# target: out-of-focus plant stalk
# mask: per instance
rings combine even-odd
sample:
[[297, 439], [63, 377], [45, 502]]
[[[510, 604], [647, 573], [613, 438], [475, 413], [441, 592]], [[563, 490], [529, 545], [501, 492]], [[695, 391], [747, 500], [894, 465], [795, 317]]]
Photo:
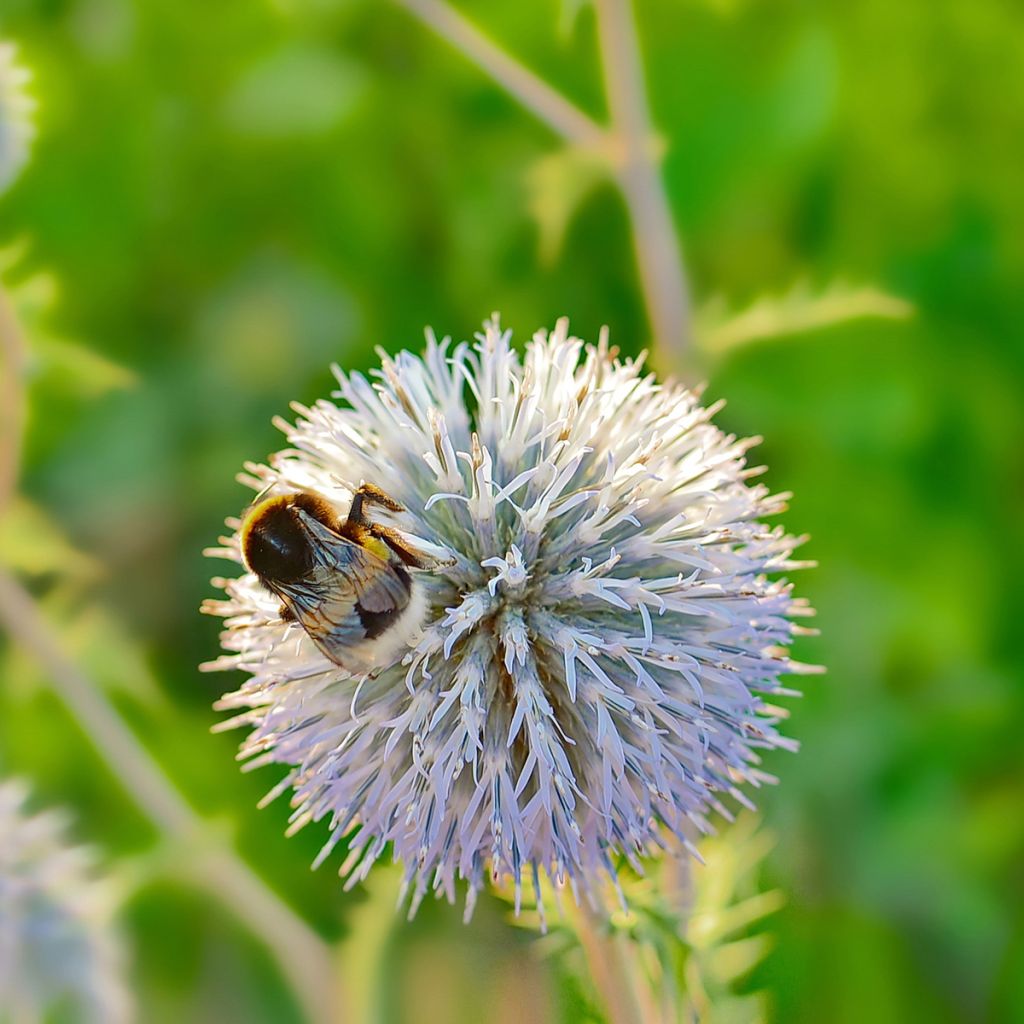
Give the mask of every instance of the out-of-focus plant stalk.
[[637, 991], [630, 976], [628, 960], [620, 946], [622, 937], [607, 933], [607, 923], [598, 917], [583, 898], [572, 914], [572, 924], [585, 958], [591, 979], [601, 999], [610, 1024], [653, 1024], [654, 1018], [643, 1013], [639, 1004]]
[[584, 147], [602, 148], [605, 143], [606, 130], [541, 78], [516, 60], [444, 0], [395, 0], [406, 9], [481, 68], [514, 98], [565, 140]]
[[13, 495], [18, 475], [23, 436], [25, 409], [23, 382], [25, 373], [26, 347], [11, 301], [4, 287], [0, 283], [0, 516], [2, 516]]
[[651, 120], [635, 18], [631, 0], [595, 0], [605, 90], [611, 116], [613, 137], [621, 150], [614, 170], [631, 217], [635, 252], [644, 296], [657, 350], [676, 368], [680, 368], [691, 337], [689, 291], [678, 237], [659, 166], [656, 139]]
[[603, 76], [612, 125], [601, 126], [479, 30], [445, 0], [395, 0], [454, 47], [567, 142], [597, 153], [606, 163], [623, 196], [630, 217], [639, 276], [655, 348], [674, 370], [682, 367], [692, 338], [689, 287], [682, 257], [681, 247], [659, 168], [659, 149], [651, 121], [634, 14], [630, 0], [595, 0]]

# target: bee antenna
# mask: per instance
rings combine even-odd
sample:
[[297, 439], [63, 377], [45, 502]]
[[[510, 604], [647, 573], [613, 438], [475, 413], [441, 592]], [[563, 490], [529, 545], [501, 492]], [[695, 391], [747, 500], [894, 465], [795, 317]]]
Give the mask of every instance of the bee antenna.
[[253, 498], [249, 504], [254, 505], [261, 501], [275, 486], [275, 482], [271, 481], [256, 495]]

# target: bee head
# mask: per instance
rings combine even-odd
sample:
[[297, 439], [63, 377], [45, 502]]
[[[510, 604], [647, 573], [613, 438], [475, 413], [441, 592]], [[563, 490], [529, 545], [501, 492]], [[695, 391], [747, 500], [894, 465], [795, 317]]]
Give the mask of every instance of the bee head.
[[292, 494], [268, 498], [251, 508], [243, 521], [240, 538], [242, 555], [247, 568], [267, 583], [293, 583], [307, 576], [314, 568], [315, 554], [309, 532], [303, 523], [300, 513], [304, 513], [328, 527], [335, 529], [338, 517], [328, 502], [316, 495], [305, 492]]

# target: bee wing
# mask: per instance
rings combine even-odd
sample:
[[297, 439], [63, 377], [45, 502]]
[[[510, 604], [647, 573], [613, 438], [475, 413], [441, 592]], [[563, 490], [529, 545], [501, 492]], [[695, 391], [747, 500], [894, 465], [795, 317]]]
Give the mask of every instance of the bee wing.
[[304, 523], [315, 539], [316, 563], [312, 576], [295, 583], [276, 583], [274, 588], [303, 628], [324, 654], [337, 663], [345, 666], [347, 649], [383, 633], [408, 606], [411, 595], [411, 581], [405, 570], [341, 536], [313, 520]]

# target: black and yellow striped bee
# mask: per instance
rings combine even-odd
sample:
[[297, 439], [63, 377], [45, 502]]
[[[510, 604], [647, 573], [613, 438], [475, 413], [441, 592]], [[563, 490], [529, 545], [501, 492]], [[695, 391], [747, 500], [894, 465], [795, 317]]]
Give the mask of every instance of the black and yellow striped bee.
[[405, 536], [393, 528], [368, 520], [366, 506], [377, 505], [392, 512], [404, 511], [403, 506], [372, 484], [362, 484], [355, 493], [346, 518], [342, 519], [332, 504], [318, 494], [303, 492], [274, 496], [257, 502], [244, 517], [240, 533], [241, 551], [246, 567], [282, 601], [281, 617], [299, 624], [327, 658], [355, 674], [390, 665], [418, 632], [425, 610], [424, 594], [411, 571], [433, 570], [450, 563], [416, 549]]

